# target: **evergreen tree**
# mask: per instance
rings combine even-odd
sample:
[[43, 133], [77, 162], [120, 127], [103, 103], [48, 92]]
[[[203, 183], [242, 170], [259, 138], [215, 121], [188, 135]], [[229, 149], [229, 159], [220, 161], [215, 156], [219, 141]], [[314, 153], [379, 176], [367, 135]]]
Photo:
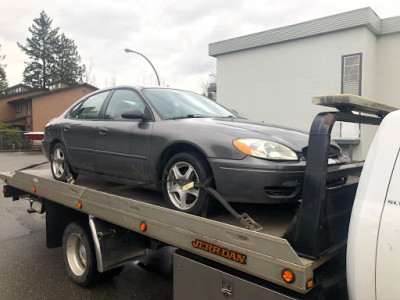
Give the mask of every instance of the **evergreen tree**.
[[58, 41], [55, 50], [54, 64], [52, 65], [50, 73], [52, 78], [56, 80], [59, 79], [72, 83], [82, 82], [82, 78], [85, 72], [85, 65], [81, 66], [80, 63], [81, 59], [74, 41], [68, 38], [62, 33], [58, 38]]
[[[0, 96], [3, 95], [4, 95], [5, 91], [6, 90], [8, 86], [8, 82], [6, 76], [5, 69], [6, 65], [1, 63], [1, 61], [5, 59], [5, 55], [0, 55]], [[0, 51], [1, 49], [1, 44], [0, 46]]]
[[23, 74], [25, 83], [33, 87], [46, 87], [47, 83], [58, 80], [63, 80], [70, 83], [75, 83], [82, 82], [82, 78], [85, 71], [85, 66], [80, 64], [81, 59], [79, 55], [74, 41], [68, 38], [63, 34], [58, 34], [59, 28], [52, 29], [52, 21], [43, 10], [38, 18], [34, 20], [34, 24], [29, 29], [33, 37], [26, 39], [26, 45], [22, 45], [17, 43], [21, 50], [27, 54], [31, 61], [25, 63], [25, 69]]
[[24, 82], [33, 87], [46, 87], [47, 82], [52, 81], [51, 75], [50, 73], [51, 67], [54, 63], [55, 48], [57, 44], [58, 32], [58, 28], [53, 29], [51, 26], [52, 25], [52, 21], [43, 10], [41, 12], [39, 18], [34, 19], [34, 24], [29, 29], [29, 31], [32, 35], [31, 39], [27, 37], [25, 46], [17, 42], [20, 49], [27, 54], [31, 61], [25, 63], [25, 69], [23, 73]]

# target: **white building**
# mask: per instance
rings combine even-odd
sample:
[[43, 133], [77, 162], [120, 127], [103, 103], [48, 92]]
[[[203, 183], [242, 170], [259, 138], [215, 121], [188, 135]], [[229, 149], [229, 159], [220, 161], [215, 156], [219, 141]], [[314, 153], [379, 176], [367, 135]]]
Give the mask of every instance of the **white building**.
[[[217, 58], [217, 98], [219, 102], [238, 111], [248, 118], [269, 123], [278, 124], [308, 131], [313, 119], [318, 112], [329, 110], [311, 104], [311, 97], [317, 95], [351, 93], [381, 101], [400, 107], [400, 16], [384, 19], [379, 18], [370, 7], [293, 25], [213, 43], [209, 45], [209, 55]], [[360, 144], [355, 146], [353, 158], [357, 159], [364, 158], [370, 142], [375, 130], [363, 125], [360, 130], [358, 125], [345, 124], [335, 129], [335, 135], [349, 143]]]

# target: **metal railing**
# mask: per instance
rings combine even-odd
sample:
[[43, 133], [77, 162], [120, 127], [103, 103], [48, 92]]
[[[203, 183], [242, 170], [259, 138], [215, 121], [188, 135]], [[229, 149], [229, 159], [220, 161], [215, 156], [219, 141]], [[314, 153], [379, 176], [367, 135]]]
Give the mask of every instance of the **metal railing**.
[[33, 148], [33, 144], [31, 140], [25, 136], [24, 135], [25, 131], [15, 130], [0, 130], [0, 151], [9, 150], [14, 150], [19, 151], [27, 149], [31, 149]]

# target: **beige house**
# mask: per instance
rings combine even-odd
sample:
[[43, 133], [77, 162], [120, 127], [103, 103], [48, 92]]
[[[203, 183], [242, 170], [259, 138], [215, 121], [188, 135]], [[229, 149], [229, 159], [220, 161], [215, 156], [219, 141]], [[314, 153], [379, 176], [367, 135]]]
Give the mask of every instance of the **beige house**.
[[0, 97], [0, 122], [4, 123], [8, 123], [25, 131], [44, 131], [45, 124], [51, 119], [60, 115], [70, 106], [80, 98], [98, 89], [86, 83], [73, 85], [63, 81], [56, 81], [48, 83], [48, 88], [34, 88], [21, 84], [13, 86], [7, 89], [5, 95]]

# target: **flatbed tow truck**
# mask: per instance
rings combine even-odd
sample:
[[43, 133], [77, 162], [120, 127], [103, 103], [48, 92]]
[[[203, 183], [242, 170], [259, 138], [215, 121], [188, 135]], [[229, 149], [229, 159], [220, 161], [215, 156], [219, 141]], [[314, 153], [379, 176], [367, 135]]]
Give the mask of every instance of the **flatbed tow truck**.
[[[145, 255], [146, 248], [157, 249], [167, 244], [177, 248], [174, 257], [174, 299], [341, 299], [349, 297], [355, 299], [400, 298], [395, 270], [387, 270], [377, 265], [377, 261], [388, 268], [399, 266], [400, 239], [394, 239], [394, 232], [400, 229], [400, 219], [392, 209], [400, 210], [400, 189], [393, 184], [393, 178], [400, 182], [400, 164], [397, 159], [400, 146], [400, 136], [394, 134], [400, 125], [400, 113], [395, 108], [382, 103], [351, 95], [313, 97], [313, 103], [336, 108], [338, 110], [317, 114], [311, 127], [302, 200], [298, 206], [247, 205], [235, 207], [244, 210], [252, 216], [240, 224], [236, 221], [241, 218], [224, 200], [220, 200], [229, 210], [209, 212], [207, 216], [195, 216], [166, 208], [160, 194], [110, 183], [84, 176], [73, 184], [54, 181], [48, 166], [41, 166], [0, 174], [0, 178], [5, 182], [4, 195], [13, 199], [26, 198], [30, 203], [30, 212], [46, 213], [46, 239], [48, 248], [63, 247], [64, 258], [69, 277], [77, 284], [85, 286], [101, 275], [116, 275], [124, 264], [137, 260]], [[365, 163], [357, 162], [339, 166], [328, 166], [330, 134], [335, 121], [340, 121], [378, 125], [382, 122]], [[332, 175], [346, 179], [336, 185], [325, 185]], [[384, 280], [377, 276], [386, 273]], [[392, 251], [386, 249], [389, 242]]]

